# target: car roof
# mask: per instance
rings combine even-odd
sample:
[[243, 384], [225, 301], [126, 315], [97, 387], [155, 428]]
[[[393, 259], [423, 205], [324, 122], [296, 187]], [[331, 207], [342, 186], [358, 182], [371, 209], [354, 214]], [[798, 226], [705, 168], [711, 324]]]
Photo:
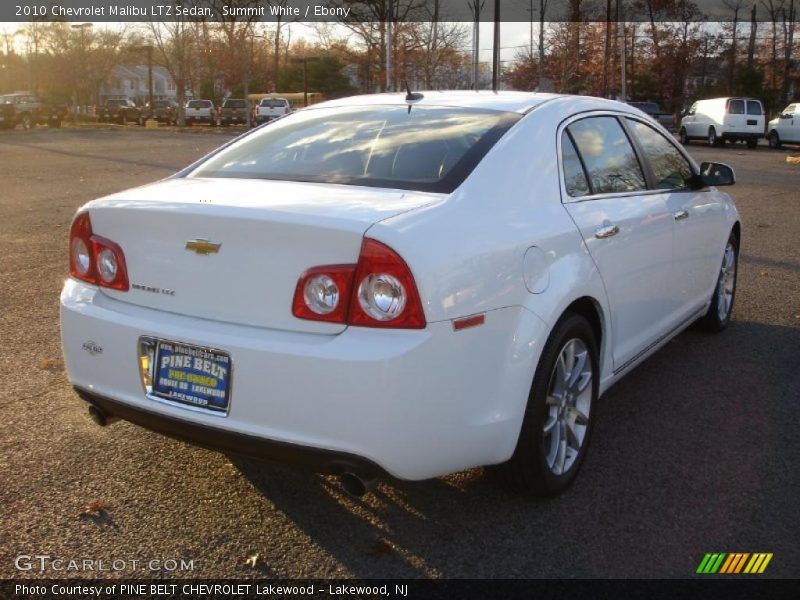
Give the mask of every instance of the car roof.
[[[495, 92], [483, 91], [421, 91], [413, 93], [422, 94], [422, 98], [413, 102], [414, 106], [441, 106], [488, 109], [509, 112], [525, 113], [548, 100], [563, 97], [563, 95], [544, 93], [503, 91]], [[406, 93], [385, 93], [381, 94], [359, 95], [314, 104], [314, 108], [381, 105], [407, 105], [406, 99]]]

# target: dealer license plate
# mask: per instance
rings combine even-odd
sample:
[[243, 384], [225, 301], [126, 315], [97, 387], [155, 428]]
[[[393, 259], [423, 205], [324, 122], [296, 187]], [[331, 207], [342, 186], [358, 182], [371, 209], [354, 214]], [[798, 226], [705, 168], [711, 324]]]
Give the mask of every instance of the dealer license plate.
[[161, 398], [190, 405], [218, 413], [227, 414], [229, 405], [232, 367], [230, 356], [225, 352], [173, 342], [159, 341], [156, 351], [152, 393]]

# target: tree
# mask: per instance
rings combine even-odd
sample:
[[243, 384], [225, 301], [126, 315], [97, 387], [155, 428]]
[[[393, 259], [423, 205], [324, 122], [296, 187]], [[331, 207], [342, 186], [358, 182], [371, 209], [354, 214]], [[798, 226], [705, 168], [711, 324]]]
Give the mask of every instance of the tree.
[[152, 21], [148, 23], [154, 44], [158, 54], [159, 61], [170, 74], [176, 84], [176, 98], [178, 106], [178, 123], [181, 127], [185, 125], [185, 110], [187, 83], [191, 79], [193, 63], [192, 59], [195, 55], [195, 32], [191, 22], [181, 19], [170, 22], [156, 23]]
[[304, 70], [307, 66], [307, 85], [308, 91], [321, 93], [328, 98], [334, 98], [351, 94], [353, 90], [349, 79], [343, 72], [344, 65], [335, 56], [323, 56], [315, 59], [308, 59], [305, 66], [301, 64], [282, 70], [279, 77], [279, 89], [288, 92], [298, 92], [305, 91]]

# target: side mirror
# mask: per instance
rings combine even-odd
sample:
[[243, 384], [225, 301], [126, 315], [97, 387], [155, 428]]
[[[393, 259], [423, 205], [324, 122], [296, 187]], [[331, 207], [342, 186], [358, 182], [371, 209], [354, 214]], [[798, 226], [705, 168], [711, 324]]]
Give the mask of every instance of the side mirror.
[[735, 174], [732, 168], [726, 164], [709, 162], [702, 162], [700, 169], [700, 173], [699, 177], [703, 187], [710, 186], [727, 186], [736, 184]]

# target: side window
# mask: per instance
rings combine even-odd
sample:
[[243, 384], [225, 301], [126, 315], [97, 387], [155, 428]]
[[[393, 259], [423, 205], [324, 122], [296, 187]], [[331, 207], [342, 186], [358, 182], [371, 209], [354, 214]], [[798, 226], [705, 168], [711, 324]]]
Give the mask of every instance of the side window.
[[657, 189], [689, 189], [693, 173], [689, 163], [675, 147], [661, 134], [647, 125], [635, 120], [627, 119], [645, 154], [655, 177]]
[[728, 107], [728, 114], [745, 114], [745, 104], [744, 100], [738, 99], [740, 100], [729, 100]]
[[760, 101], [756, 101], [749, 100], [747, 103], [747, 115], [762, 115], [763, 113], [762, 107]]
[[592, 192], [596, 194], [638, 191], [646, 189], [645, 179], [633, 149], [622, 127], [615, 117], [604, 116], [584, 118], [570, 125], [568, 129], [586, 168]]
[[789, 115], [792, 116], [794, 115], [797, 109], [796, 110], [796, 105], [792, 104], [793, 105], [790, 105], [784, 109], [783, 114]]
[[590, 191], [584, 170], [576, 150], [568, 133], [565, 130], [562, 134], [562, 159], [566, 189], [567, 193], [572, 197], [579, 197], [588, 195]]

